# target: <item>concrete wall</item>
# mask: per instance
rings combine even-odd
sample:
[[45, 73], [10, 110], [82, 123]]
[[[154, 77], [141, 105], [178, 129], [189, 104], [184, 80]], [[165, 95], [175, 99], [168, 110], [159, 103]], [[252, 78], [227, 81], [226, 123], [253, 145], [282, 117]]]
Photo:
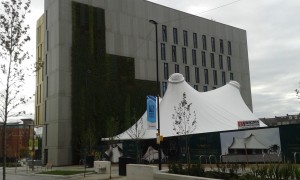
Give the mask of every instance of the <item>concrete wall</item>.
[[126, 168], [127, 172], [126, 180], [141, 180], [139, 179], [147, 180], [183, 180], [181, 179], [188, 180], [212, 180], [211, 178], [197, 177], [183, 175], [179, 175], [166, 173], [159, 171], [157, 166], [140, 165], [136, 164], [127, 164]]

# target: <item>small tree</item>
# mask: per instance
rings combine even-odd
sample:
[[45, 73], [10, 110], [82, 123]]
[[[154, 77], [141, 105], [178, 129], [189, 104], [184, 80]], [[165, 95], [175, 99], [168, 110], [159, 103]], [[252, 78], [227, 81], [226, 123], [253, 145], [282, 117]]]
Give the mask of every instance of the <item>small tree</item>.
[[140, 163], [140, 143], [139, 143], [141, 138], [145, 135], [146, 130], [144, 128], [143, 119], [142, 117], [140, 121], [137, 121], [135, 114], [135, 110], [133, 113], [134, 114], [132, 119], [136, 122], [130, 129], [128, 129], [127, 133], [130, 137], [135, 142], [137, 154], [137, 163]]
[[175, 105], [174, 109], [175, 113], [173, 114], [172, 115], [172, 119], [174, 120], [173, 125], [173, 131], [174, 131], [176, 135], [183, 135], [185, 139], [186, 159], [187, 162], [190, 167], [190, 159], [189, 146], [189, 142], [190, 134], [193, 133], [197, 126], [197, 122], [196, 113], [194, 110], [192, 115], [191, 110], [192, 103], [188, 103], [186, 98], [187, 98], [186, 94], [184, 91], [182, 100], [179, 103], [177, 107]]
[[23, 61], [29, 59], [29, 53], [24, 51], [24, 46], [30, 39], [30, 38], [27, 32], [29, 28], [29, 25], [25, 25], [24, 21], [26, 16], [30, 11], [29, 9], [31, 2], [30, 0], [2, 0], [0, 6], [0, 71], [0, 82], [1, 86], [0, 93], [0, 118], [3, 122], [2, 141], [2, 150], [3, 162], [3, 180], [5, 180], [6, 176], [6, 130], [7, 120], [9, 117], [18, 115], [20, 113], [16, 113], [16, 108], [22, 103], [26, 102], [25, 98], [18, 96], [21, 91], [20, 87], [21, 88], [24, 82], [24, 71], [22, 65]]
[[80, 143], [86, 150], [86, 154], [90, 156], [91, 155], [93, 155], [94, 149], [98, 139], [96, 133], [97, 135], [96, 130], [94, 126], [89, 125], [85, 130], [84, 128], [84, 132], [81, 135], [80, 139]]

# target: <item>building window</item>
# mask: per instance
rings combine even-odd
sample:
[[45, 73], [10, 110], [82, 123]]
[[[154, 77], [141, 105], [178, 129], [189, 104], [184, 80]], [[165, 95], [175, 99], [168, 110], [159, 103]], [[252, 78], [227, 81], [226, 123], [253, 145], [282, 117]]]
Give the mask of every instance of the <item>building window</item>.
[[47, 45], [46, 43], [47, 47], [46, 49], [48, 52], [49, 48], [49, 31], [47, 31], [46, 33], [47, 37], [46, 35], [46, 39]]
[[187, 57], [186, 48], [182, 48], [182, 55], [183, 63], [186, 64], [187, 64]]
[[41, 103], [41, 98], [42, 100], [41, 96], [42, 92], [41, 93], [42, 89], [41, 85], [40, 83], [39, 90], [39, 103]]
[[47, 119], [46, 117], [48, 116], [46, 116], [47, 112], [47, 101], [45, 101], [44, 104], [44, 120], [46, 123]]
[[45, 72], [47, 76], [48, 73], [48, 64], [47, 53], [45, 56]]
[[193, 65], [197, 65], [197, 62], [196, 51], [194, 48], [192, 51], [192, 57]]
[[193, 33], [193, 42], [194, 48], [198, 48], [197, 34], [198, 33]]
[[46, 97], [48, 97], [48, 82], [49, 84], [48, 80], [49, 82], [48, 77], [47, 75], [46, 82]]
[[200, 79], [199, 68], [197, 67], [195, 67], [195, 79], [196, 83], [200, 83]]
[[203, 50], [207, 50], [206, 36], [204, 35], [202, 35], [202, 38]]
[[209, 78], [208, 69], [204, 69], [204, 70], [205, 84], [209, 84]]
[[226, 75], [224, 71], [222, 73], [222, 85], [226, 85]]
[[[47, 146], [47, 134], [48, 134], [48, 127], [47, 124], [45, 125], [45, 146]], [[45, 151], [46, 151], [46, 148]], [[48, 151], [47, 151], [48, 152]], [[48, 153], [47, 153], [48, 154]]]
[[39, 90], [38, 92], [39, 86], [36, 86], [36, 94], [37, 92], [36, 97], [37, 97], [36, 100], [36, 104], [38, 104]]
[[176, 46], [172, 46], [172, 60], [173, 62], [177, 62], [177, 55], [176, 50]]
[[167, 42], [167, 29], [166, 25], [162, 25], [162, 38], [164, 42]]
[[184, 30], [183, 32], [184, 46], [188, 46], [188, 32]]
[[224, 51], [224, 46], [223, 41], [224, 40], [220, 39], [220, 53], [222, 53], [223, 55]]
[[48, 11], [46, 9], [45, 17], [46, 15], [45, 19], [46, 23], [45, 21], [46, 27], [46, 31], [48, 28]]
[[166, 60], [166, 55], [165, 44], [163, 43], [161, 43], [161, 60]]
[[162, 82], [162, 87], [163, 95], [164, 95], [167, 89], [167, 82]]
[[201, 52], [202, 62], [202, 66], [205, 67], [206, 67], [206, 56], [204, 51]]
[[167, 80], [168, 80], [169, 76], [169, 72], [168, 63], [164, 63], [164, 79]]
[[206, 92], [208, 91], [208, 87], [207, 86], [203, 86], [203, 91]]
[[217, 88], [215, 87], [212, 88], [213, 90]]
[[198, 91], [199, 89], [198, 90], [198, 85], [194, 85], [194, 89]]
[[223, 56], [221, 55], [219, 55], [219, 65], [220, 69], [223, 69]]
[[218, 85], [217, 71], [215, 70], [213, 70], [213, 71], [214, 85]]
[[212, 52], [215, 52], [215, 38], [213, 37], [211, 37], [211, 44]]
[[231, 71], [231, 58], [229, 57], [227, 57], [227, 63], [228, 71]]
[[211, 64], [211, 68], [215, 68], [215, 62], [214, 57], [214, 53], [212, 53], [210, 54]]
[[230, 80], [234, 80], [234, 78], [233, 73], [230, 73]]
[[231, 55], [232, 55], [231, 43], [232, 42], [228, 41], [228, 54]]
[[178, 37], [177, 28], [173, 28], [173, 38], [174, 44], [178, 44]]
[[180, 72], [179, 69], [179, 65], [177, 64], [175, 64], [175, 73], [179, 73]]
[[185, 76], [186, 82], [190, 82], [190, 75], [189, 66], [185, 66]]

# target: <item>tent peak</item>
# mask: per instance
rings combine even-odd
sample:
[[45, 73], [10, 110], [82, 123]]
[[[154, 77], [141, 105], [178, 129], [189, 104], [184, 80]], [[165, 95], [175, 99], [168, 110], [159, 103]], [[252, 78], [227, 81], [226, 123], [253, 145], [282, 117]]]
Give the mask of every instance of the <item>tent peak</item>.
[[183, 82], [185, 80], [182, 74], [178, 73], [175, 73], [171, 75], [168, 80], [169, 82], [175, 84]]
[[229, 84], [238, 89], [239, 91], [240, 89], [240, 84], [236, 81], [231, 81], [227, 84]]

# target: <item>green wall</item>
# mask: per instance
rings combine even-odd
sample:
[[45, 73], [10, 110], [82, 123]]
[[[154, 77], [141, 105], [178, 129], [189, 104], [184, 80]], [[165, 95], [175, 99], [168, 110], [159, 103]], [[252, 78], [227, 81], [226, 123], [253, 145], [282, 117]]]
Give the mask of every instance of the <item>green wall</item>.
[[82, 149], [82, 145], [79, 141], [81, 136], [86, 129], [92, 128], [96, 133], [97, 139], [107, 136], [107, 120], [113, 118], [120, 123], [117, 133], [121, 132], [126, 129], [133, 123], [132, 116], [140, 117], [146, 110], [146, 95], [155, 94], [156, 87], [156, 83], [152, 81], [140, 80], [135, 80], [135, 60], [132, 58], [109, 54], [106, 54], [105, 25], [105, 13], [103, 9], [97, 8], [82, 4], [73, 2], [72, 5], [72, 66], [72, 139], [74, 159], [75, 164], [80, 153], [78, 150]]

